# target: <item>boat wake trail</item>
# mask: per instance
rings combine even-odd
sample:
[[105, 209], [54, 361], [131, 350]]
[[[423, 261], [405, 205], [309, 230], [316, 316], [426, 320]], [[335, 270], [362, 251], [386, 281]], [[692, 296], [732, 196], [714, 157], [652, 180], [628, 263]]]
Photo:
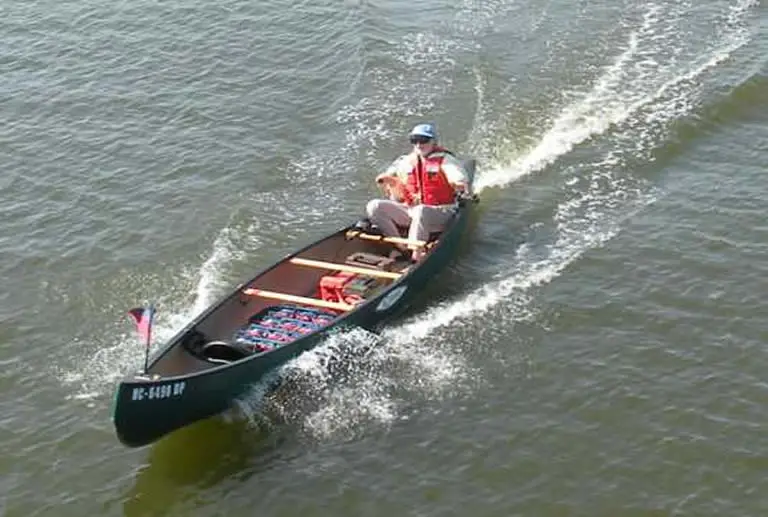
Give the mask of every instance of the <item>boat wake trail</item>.
[[[328, 343], [285, 367], [279, 375], [309, 384], [302, 410], [291, 410], [290, 403], [278, 398], [251, 398], [251, 410], [272, 406], [272, 411], [319, 439], [347, 437], [367, 428], [371, 422], [384, 426], [403, 418], [415, 399], [434, 399], [451, 394], [464, 395], [476, 377], [461, 347], [461, 328], [473, 324], [471, 319], [504, 305], [505, 325], [534, 318], [535, 289], [555, 280], [586, 253], [603, 245], [619, 233], [626, 220], [653, 203], [660, 193], [652, 181], [635, 172], [654, 161], [654, 152], [668, 141], [676, 121], [693, 113], [702, 101], [702, 86], [709, 71], [725, 61], [750, 38], [745, 23], [754, 1], [742, 0], [718, 18], [721, 28], [715, 41], [686, 45], [684, 25], [687, 4], [646, 4], [623, 47], [589, 89], [561, 109], [532, 147], [491, 164], [478, 175], [478, 191], [506, 187], [523, 176], [545, 171], [568, 154], [569, 164], [561, 168], [559, 197], [551, 219], [533, 222], [533, 226], [551, 226], [548, 241], [526, 243], [518, 248], [510, 270], [508, 259], [497, 277], [457, 299], [445, 301], [375, 337], [358, 329], [330, 339]], [[364, 357], [348, 357], [344, 375], [335, 375], [329, 358], [342, 356], [341, 348], [353, 349], [361, 343], [366, 350]], [[680, 48], [672, 59], [661, 57], [671, 44]], [[575, 161], [572, 151], [578, 146], [586, 147]]]
[[[480, 175], [477, 181], [478, 192], [489, 187], [503, 187], [526, 175], [542, 170], [578, 145], [612, 130], [616, 133], [615, 137], [626, 142], [638, 136], [649, 137], [649, 130], [643, 131], [645, 124], [651, 124], [656, 129], [663, 129], [667, 123], [691, 112], [698, 92], [695, 80], [725, 60], [750, 40], [744, 21], [750, 7], [755, 6], [755, 0], [742, 0], [732, 7], [721, 22], [728, 30], [702, 53], [698, 47], [687, 53], [681, 30], [690, 1], [679, 5], [650, 4], [642, 17], [641, 26], [630, 32], [624, 49], [602, 73], [591, 90], [564, 108], [536, 144], [508, 161], [494, 164]], [[679, 45], [677, 55], [670, 58], [664, 56], [669, 45]], [[638, 149], [653, 147], [654, 141], [649, 141]], [[618, 130], [631, 129], [622, 135]]]

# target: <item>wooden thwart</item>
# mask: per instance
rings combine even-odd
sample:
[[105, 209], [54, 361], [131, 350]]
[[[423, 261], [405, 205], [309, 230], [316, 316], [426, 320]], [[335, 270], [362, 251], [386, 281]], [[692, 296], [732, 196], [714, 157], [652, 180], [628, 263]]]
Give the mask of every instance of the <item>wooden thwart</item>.
[[345, 264], [334, 263], [294, 257], [289, 260], [293, 264], [316, 268], [349, 272], [370, 276], [395, 280], [401, 277], [401, 273], [380, 270], [376, 269], [353, 266]]
[[399, 237], [391, 237], [364, 233], [358, 230], [350, 230], [346, 232], [347, 238], [355, 238], [355, 237], [367, 240], [406, 245], [415, 248], [420, 248], [431, 247], [434, 243], [420, 240], [415, 240]]
[[351, 311], [356, 306], [342, 302], [332, 302], [319, 299], [306, 297], [271, 291], [259, 289], [250, 288], [244, 290], [243, 293], [250, 296], [259, 296], [265, 298], [276, 299], [320, 307], [343, 311]]

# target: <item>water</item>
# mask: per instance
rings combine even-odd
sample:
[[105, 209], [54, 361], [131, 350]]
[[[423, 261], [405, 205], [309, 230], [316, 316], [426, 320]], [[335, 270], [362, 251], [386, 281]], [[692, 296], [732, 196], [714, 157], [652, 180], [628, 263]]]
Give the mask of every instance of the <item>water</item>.
[[[4, 6], [2, 21], [1, 145], [0, 268], [5, 287], [0, 294], [0, 415], [0, 515], [467, 515], [755, 516], [768, 512], [765, 355], [768, 229], [761, 215], [768, 193], [763, 177], [768, 151], [768, 76], [765, 4], [754, 0], [596, 3], [487, 1], [367, 2], [175, 2], [118, 4], [32, 2]], [[336, 337], [277, 372], [285, 385], [270, 395], [259, 385], [224, 416], [187, 428], [145, 449], [127, 450], [116, 441], [109, 417], [114, 384], [144, 360], [124, 310], [149, 300], [158, 304], [158, 343], [234, 285], [299, 246], [358, 217], [366, 200], [377, 194], [371, 178], [405, 147], [404, 134], [420, 120], [436, 121], [446, 146], [479, 159], [480, 212], [468, 244], [422, 309], [374, 335], [359, 329]]]

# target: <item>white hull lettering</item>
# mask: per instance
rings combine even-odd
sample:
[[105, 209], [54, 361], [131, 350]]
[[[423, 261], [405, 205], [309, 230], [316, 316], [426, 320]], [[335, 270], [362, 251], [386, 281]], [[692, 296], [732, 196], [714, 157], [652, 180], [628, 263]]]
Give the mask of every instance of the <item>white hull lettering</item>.
[[131, 401], [160, 400], [174, 397], [178, 397], [182, 395], [185, 387], [185, 381], [168, 384], [162, 384], [145, 387], [136, 387], [132, 389]]

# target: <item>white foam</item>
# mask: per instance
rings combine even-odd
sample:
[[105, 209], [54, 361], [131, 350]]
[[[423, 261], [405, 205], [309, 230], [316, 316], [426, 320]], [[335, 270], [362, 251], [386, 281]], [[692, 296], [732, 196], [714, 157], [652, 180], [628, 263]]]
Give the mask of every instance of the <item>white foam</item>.
[[403, 397], [421, 397], [434, 398], [457, 386], [460, 380], [467, 377], [468, 372], [460, 355], [435, 347], [427, 347], [414, 341], [408, 342], [393, 334], [388, 333], [382, 336], [357, 328], [336, 331], [324, 343], [293, 360], [276, 372], [284, 386], [275, 394], [267, 394], [266, 382], [260, 383], [237, 403], [237, 408], [249, 421], [263, 424], [263, 416], [255, 416], [261, 412], [275, 416], [279, 421], [270, 421], [268, 425], [284, 422], [302, 429], [307, 437], [318, 439], [350, 437], [372, 425], [386, 427], [402, 415]]
[[184, 315], [185, 319], [197, 316], [212, 303], [224, 287], [220, 282], [220, 272], [222, 268], [226, 267], [235, 260], [244, 257], [242, 253], [233, 241], [233, 228], [223, 228], [214, 242], [212, 252], [208, 259], [203, 262], [199, 272], [199, 280], [196, 286], [196, 295], [193, 307], [189, 313]]

